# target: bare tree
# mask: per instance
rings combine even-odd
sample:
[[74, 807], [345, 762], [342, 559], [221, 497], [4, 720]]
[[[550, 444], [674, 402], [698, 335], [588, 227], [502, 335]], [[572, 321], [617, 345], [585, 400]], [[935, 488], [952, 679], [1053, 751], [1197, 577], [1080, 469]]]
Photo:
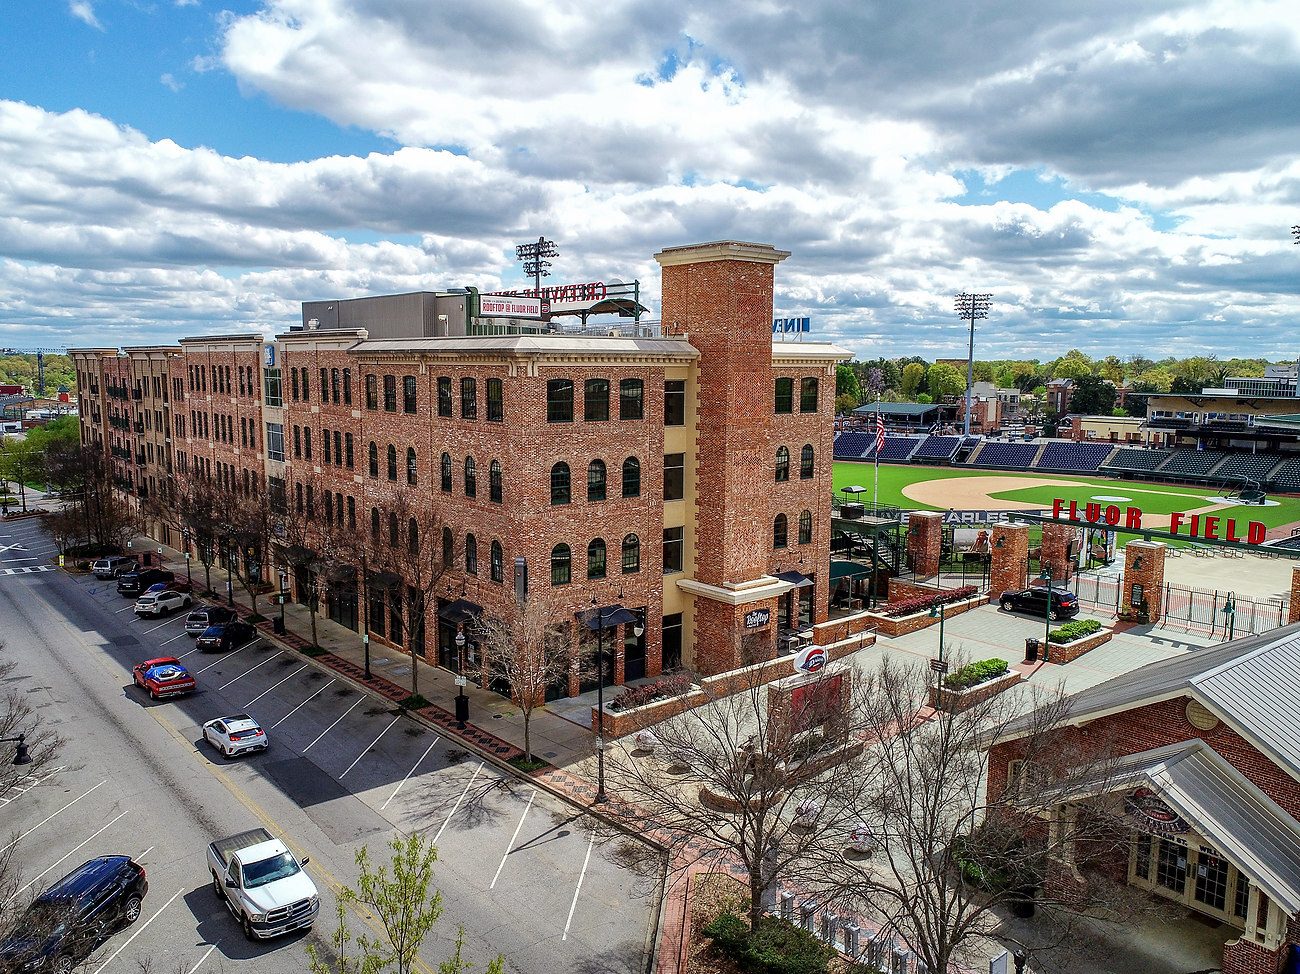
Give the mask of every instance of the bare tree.
[[574, 664], [572, 641], [562, 635], [541, 599], [535, 597], [524, 601], [510, 617], [487, 615], [474, 625], [483, 650], [474, 678], [490, 681], [503, 681], [509, 685], [512, 699], [519, 708], [523, 719], [525, 761], [532, 762], [530, 723], [535, 708], [544, 705], [547, 693], [551, 688], [566, 683]]
[[[1014, 693], [997, 696], [959, 712], [930, 712], [926, 707], [928, 672], [923, 665], [886, 659], [863, 684], [861, 727], [870, 743], [863, 784], [855, 796], [879, 848], [869, 869], [835, 854], [821, 859], [813, 873], [822, 894], [898, 935], [933, 971], [947, 971], [951, 962], [974, 962], [973, 945], [996, 932], [1004, 911], [1026, 901], [1041, 884], [1049, 858], [1070, 855], [1082, 866], [1083, 852], [1103, 858], [1127, 843], [1127, 831], [1103, 806], [1114, 764], [1101, 747], [1084, 753], [1068, 747], [1054, 733], [1069, 717], [1068, 697], [1034, 689], [1030, 716], [1024, 717], [1025, 700]], [[987, 793], [985, 747], [1017, 718], [1028, 723], [1021, 729], [1024, 761], [1006, 792]], [[1119, 889], [1115, 884], [1099, 884], [1087, 893], [1093, 904]], [[1067, 818], [1056, 811], [1068, 799], [1072, 809]]]
[[679, 864], [709, 859], [738, 861], [748, 872], [750, 925], [758, 924], [765, 895], [778, 875], [797, 876], [810, 864], [839, 853], [858, 820], [861, 794], [871, 775], [860, 767], [863, 747], [855, 732], [852, 682], [848, 671], [832, 666], [786, 690], [763, 684], [763, 666], [736, 671], [732, 694], [711, 694], [703, 703], [653, 725], [654, 755], [647, 758], [636, 742], [625, 738], [612, 748], [606, 774], [611, 791], [644, 811], [648, 819], [661, 826]]
[[259, 617], [259, 596], [265, 583], [266, 562], [274, 521], [268, 494], [255, 492], [246, 494], [229, 493], [218, 495], [218, 522], [227, 551], [228, 560], [227, 569], [238, 580], [250, 599], [253, 617]]
[[55, 442], [44, 452], [43, 465], [50, 479], [60, 485], [65, 505], [80, 521], [88, 551], [121, 550], [142, 530], [143, 522], [135, 502], [124, 495], [114, 484], [110, 465], [100, 447], [76, 443]]

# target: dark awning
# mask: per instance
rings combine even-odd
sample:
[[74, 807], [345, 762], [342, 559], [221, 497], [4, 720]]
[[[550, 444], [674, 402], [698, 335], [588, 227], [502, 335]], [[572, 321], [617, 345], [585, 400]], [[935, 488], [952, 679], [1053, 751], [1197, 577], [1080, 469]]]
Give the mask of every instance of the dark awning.
[[577, 614], [579, 618], [586, 627], [594, 631], [619, 625], [639, 622], [639, 617], [629, 610], [620, 605], [612, 605], [603, 607], [596, 607]]
[[385, 571], [380, 571], [371, 575], [369, 582], [370, 587], [375, 588], [391, 589], [400, 586], [403, 582], [402, 576], [393, 572]]
[[483, 607], [464, 598], [458, 598], [453, 601], [441, 606], [438, 611], [439, 618], [454, 625], [461, 625], [478, 617], [483, 611]]
[[295, 544], [287, 546], [284, 550], [285, 560], [290, 564], [296, 566], [305, 566], [318, 558], [318, 553], [309, 547]]
[[810, 578], [797, 571], [791, 570], [777, 573], [776, 578], [792, 584], [795, 588], [814, 587], [814, 581]]
[[830, 581], [834, 582], [844, 577], [871, 574], [871, 568], [852, 561], [832, 561], [830, 568]]

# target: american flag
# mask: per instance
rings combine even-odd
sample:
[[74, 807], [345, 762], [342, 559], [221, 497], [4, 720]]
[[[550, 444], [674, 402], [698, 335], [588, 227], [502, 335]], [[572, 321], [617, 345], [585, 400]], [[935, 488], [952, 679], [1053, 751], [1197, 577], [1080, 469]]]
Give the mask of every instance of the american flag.
[[885, 443], [885, 429], [882, 416], [878, 409], [876, 420], [876, 452], [879, 453], [883, 450]]

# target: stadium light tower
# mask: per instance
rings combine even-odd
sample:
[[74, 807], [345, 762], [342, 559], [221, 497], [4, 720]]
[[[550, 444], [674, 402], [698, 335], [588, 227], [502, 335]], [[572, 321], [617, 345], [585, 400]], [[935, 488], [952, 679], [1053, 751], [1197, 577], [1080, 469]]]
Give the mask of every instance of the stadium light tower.
[[969, 435], [973, 384], [973, 350], [975, 323], [976, 319], [984, 319], [988, 317], [991, 304], [991, 293], [971, 293], [961, 292], [955, 296], [955, 310], [959, 317], [970, 322], [970, 331], [964, 426], [964, 435]]
[[[1300, 359], [1297, 359], [1296, 366], [1297, 371], [1295, 393], [1296, 397], [1300, 399]], [[1293, 225], [1291, 231], [1294, 237], [1294, 243], [1300, 246], [1300, 225]]]
[[548, 240], [543, 236], [535, 243], [521, 244], [516, 247], [516, 259], [524, 262], [524, 273], [534, 278], [534, 288], [536, 292], [536, 297], [541, 298], [540, 277], [549, 276], [548, 268], [553, 265], [544, 258], [557, 256], [558, 252], [555, 242]]

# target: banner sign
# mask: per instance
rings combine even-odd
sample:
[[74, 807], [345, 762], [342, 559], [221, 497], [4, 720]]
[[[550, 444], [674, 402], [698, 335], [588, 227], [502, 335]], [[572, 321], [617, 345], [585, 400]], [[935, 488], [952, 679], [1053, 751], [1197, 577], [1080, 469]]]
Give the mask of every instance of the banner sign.
[[264, 347], [264, 368], [275, 368], [276, 356], [275, 351], [277, 347], [273, 344], [266, 344]]
[[479, 317], [542, 317], [542, 302], [536, 298], [480, 294]]
[[1019, 510], [1015, 511], [999, 510], [949, 510], [943, 513], [943, 523], [947, 525], [988, 524], [995, 524], [1008, 523], [1012, 521], [1012, 515], [1022, 515], [1041, 516], [1044, 512], [1040, 510]]
[[[1170, 515], [1169, 535], [1173, 536], [1261, 544], [1266, 540], [1267, 528], [1262, 522], [1248, 521], [1245, 537], [1236, 534], [1237, 522], [1231, 518], [1224, 519], [1217, 516], [1175, 512]], [[1077, 501], [1066, 501], [1058, 498], [1053, 500], [1052, 517], [1092, 524], [1101, 523], [1123, 529], [1141, 529], [1143, 511], [1136, 507], [1127, 507], [1123, 511], [1116, 505], [1103, 506], [1095, 502], [1086, 503], [1081, 517]], [[1182, 536], [1179, 529], [1186, 526], [1187, 530]]]
[[799, 332], [806, 333], [810, 332], [810, 316], [799, 317], [773, 318], [773, 333], [794, 333]]
[[1144, 831], [1162, 835], [1185, 833], [1190, 830], [1190, 825], [1150, 789], [1145, 787], [1139, 787], [1125, 797], [1125, 813], [1134, 820], [1136, 826]]
[[748, 629], [765, 627], [769, 624], [771, 615], [771, 610], [767, 608], [759, 608], [749, 611], [744, 617], [744, 628]]

